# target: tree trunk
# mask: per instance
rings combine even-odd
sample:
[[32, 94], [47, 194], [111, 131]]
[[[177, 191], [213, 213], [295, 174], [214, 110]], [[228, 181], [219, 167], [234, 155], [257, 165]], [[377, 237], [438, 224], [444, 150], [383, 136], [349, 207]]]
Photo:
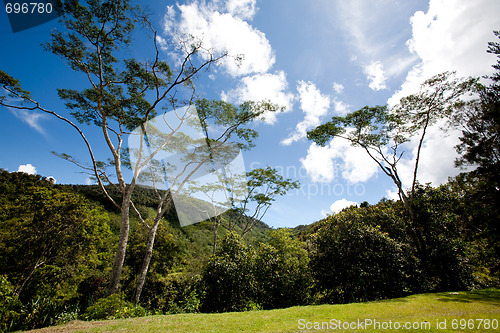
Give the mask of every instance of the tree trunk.
[[214, 223], [214, 227], [213, 250], [213, 255], [217, 254], [216, 253], [217, 247], [218, 231], [220, 226], [221, 221], [217, 218], [219, 217], [214, 217], [215, 219]]
[[153, 225], [149, 230], [147, 243], [146, 247], [146, 251], [143, 259], [143, 263], [141, 269], [134, 293], [134, 301], [136, 304], [139, 302], [142, 291], [148, 271], [151, 259], [157, 230], [162, 218], [172, 203], [171, 197], [167, 196], [168, 191], [161, 201], [157, 211], [157, 215], [154, 220]]
[[[44, 262], [40, 262], [41, 259], [38, 259], [34, 266], [27, 277], [24, 279], [20, 287], [18, 289], [17, 286], [14, 288], [14, 295], [19, 296], [20, 293], [35, 271], [36, 271], [37, 268], [44, 264]], [[42, 258], [43, 254], [39, 257]]]
[[124, 262], [129, 233], [129, 211], [130, 207], [131, 191], [126, 190], [125, 194], [123, 196], [123, 200], [121, 206], [121, 212], [120, 235], [119, 240], [118, 247], [116, 251], [115, 259], [111, 276], [110, 282], [109, 293], [112, 294], [117, 293], [118, 289]]
[[415, 213], [413, 202], [414, 195], [411, 193], [409, 198], [402, 192], [400, 193], [404, 194], [401, 197], [404, 204], [405, 208], [409, 214], [410, 218], [410, 222], [407, 228], [409, 227], [408, 232], [413, 241], [416, 248], [417, 252], [421, 258], [426, 258], [427, 254], [425, 243], [426, 243], [423, 237], [421, 228], [417, 224], [417, 217]]
[[157, 222], [155, 221], [154, 225], [150, 230], [148, 234], [148, 239], [146, 247], [146, 251], [143, 260], [142, 268], [141, 269], [134, 294], [134, 301], [136, 304], [139, 302], [140, 298], [147, 274], [152, 256], [152, 253], [154, 245], [157, 229], [159, 225], [159, 221]]

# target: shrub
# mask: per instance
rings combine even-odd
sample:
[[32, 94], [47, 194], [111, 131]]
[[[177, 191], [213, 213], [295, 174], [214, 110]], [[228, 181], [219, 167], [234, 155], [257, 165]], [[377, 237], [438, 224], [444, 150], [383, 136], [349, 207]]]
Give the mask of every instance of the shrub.
[[255, 258], [255, 254], [253, 250], [245, 245], [238, 234], [232, 232], [222, 238], [216, 255], [211, 257], [203, 271], [201, 285], [203, 297], [201, 310], [204, 312], [214, 312], [243, 311], [247, 309], [254, 298], [256, 282], [252, 271]]
[[259, 304], [265, 309], [280, 308], [293, 306], [307, 304], [309, 300], [309, 292], [311, 288], [312, 282], [309, 266], [309, 259], [307, 251], [303, 248], [304, 244], [298, 240], [292, 238], [290, 229], [279, 229], [270, 232], [270, 244], [260, 244], [257, 250], [253, 273], [257, 282], [257, 291], [256, 298]]
[[14, 330], [21, 330], [34, 329], [57, 324], [63, 324], [73, 320], [77, 319], [79, 311], [79, 304], [68, 305], [61, 301], [52, 298], [36, 296], [32, 298], [24, 305], [13, 292], [13, 287], [5, 276], [0, 276], [0, 332], [6, 332]]
[[79, 310], [78, 306], [67, 306], [69, 307], [65, 307], [63, 311], [56, 316], [55, 321], [55, 325], [65, 324], [78, 319], [79, 315]]
[[134, 304], [125, 300], [123, 294], [114, 294], [99, 300], [91, 306], [87, 308], [83, 316], [84, 320], [94, 320], [107, 319], [126, 318], [139, 317], [147, 315], [147, 311], [143, 307], [134, 305]]
[[216, 255], [212, 256], [204, 270], [201, 283], [203, 295], [202, 300], [202, 311], [212, 312], [239, 311], [279, 308], [305, 304], [309, 301], [309, 293], [312, 282], [309, 267], [309, 259], [303, 243], [293, 238], [290, 229], [281, 229], [270, 232], [270, 244], [259, 244], [256, 250], [245, 245], [239, 236], [231, 232], [222, 239]]
[[414, 267], [412, 263], [412, 251], [406, 244], [398, 242], [390, 237], [377, 226], [368, 225], [365, 220], [365, 210], [356, 208], [349, 208], [338, 214], [328, 217], [323, 226], [311, 238], [313, 249], [311, 256], [311, 267], [313, 274], [317, 281], [318, 292], [320, 296], [318, 302], [327, 302], [340, 303], [366, 301], [400, 296], [408, 292], [410, 276]]
[[166, 309], [168, 313], [192, 313], [199, 312], [200, 305], [200, 301], [197, 292], [193, 290], [188, 294], [184, 294], [180, 292], [178, 293], [184, 295], [184, 297], [180, 299], [177, 297], [169, 302]]
[[463, 213], [460, 208], [460, 199], [455, 192], [444, 186], [433, 188], [429, 186], [418, 186], [415, 194], [414, 209], [417, 217], [412, 232], [418, 233], [423, 243], [418, 254], [421, 263], [420, 268], [421, 274], [419, 278], [422, 289], [418, 292], [430, 292], [456, 290], [465, 290], [470, 288], [474, 285], [473, 268], [467, 255], [467, 245], [463, 234], [464, 230], [462, 225]]
[[14, 328], [16, 323], [20, 317], [21, 303], [18, 299], [14, 294], [12, 284], [8, 281], [6, 276], [0, 275], [0, 332], [8, 331]]
[[42, 297], [38, 296], [31, 299], [27, 302], [23, 308], [22, 323], [23, 328], [27, 328], [32, 329], [39, 328], [55, 324], [57, 315], [60, 313], [60, 306], [57, 302], [50, 298]]
[[[148, 297], [144, 297], [143, 302], [150, 309], [154, 309], [159, 313], [192, 313], [199, 312], [200, 301], [197, 289], [200, 280], [200, 276], [185, 272], [175, 272], [163, 276], [156, 274], [151, 274], [150, 280], [146, 282], [148, 289]], [[156, 293], [151, 292], [156, 290]]]

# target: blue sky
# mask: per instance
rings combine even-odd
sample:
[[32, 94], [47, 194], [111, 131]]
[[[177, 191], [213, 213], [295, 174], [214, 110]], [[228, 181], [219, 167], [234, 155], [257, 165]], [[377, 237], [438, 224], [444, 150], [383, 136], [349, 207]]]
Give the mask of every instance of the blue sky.
[[[454, 70], [461, 76], [482, 76], [492, 72], [491, 66], [496, 60], [495, 56], [486, 53], [487, 42], [494, 40], [493, 30], [500, 30], [500, 2], [496, 0], [414, 0], [397, 1], [291, 0], [286, 1], [256, 0], [209, 0], [203, 1], [142, 1], [154, 13], [153, 20], [165, 40], [174, 33], [188, 33], [203, 39], [204, 44], [216, 51], [227, 50], [230, 55], [245, 55], [240, 67], [229, 58], [209, 72], [202, 75], [197, 83], [199, 92], [203, 97], [222, 99], [237, 104], [246, 100], [269, 99], [286, 107], [286, 112], [270, 117], [254, 126], [260, 133], [256, 148], [244, 154], [246, 169], [270, 165], [278, 169], [285, 177], [300, 180], [301, 188], [277, 199], [263, 220], [273, 227], [290, 227], [313, 222], [350, 204], [365, 201], [376, 204], [381, 198], [393, 196], [395, 188], [368, 158], [364, 153], [339, 140], [334, 140], [325, 147], [318, 147], [304, 137], [307, 131], [337, 115], [343, 115], [367, 105], [393, 103], [416, 90], [422, 81], [443, 71]], [[11, 171], [21, 170], [54, 177], [58, 183], [85, 183], [89, 180], [78, 168], [52, 155], [51, 151], [72, 153], [81, 160], [87, 160], [85, 147], [74, 130], [56, 119], [41, 113], [15, 112], [2, 108], [0, 112], [1, 168]], [[58, 99], [56, 89], [84, 87], [80, 77], [70, 71], [59, 58], [43, 50], [40, 44], [49, 39], [51, 30], [60, 28], [56, 20], [19, 33], [11, 33], [6, 14], [2, 11], [0, 23], [0, 40], [4, 48], [0, 55], [1, 69], [20, 80], [39, 102], [63, 114], [68, 113]], [[445, 136], [435, 127], [430, 133], [424, 147], [419, 180], [437, 185], [459, 172], [453, 165], [458, 134], [450, 131]], [[408, 159], [401, 162], [401, 172], [408, 183], [414, 145], [406, 146]], [[99, 145], [99, 132], [89, 126], [86, 130], [98, 154], [105, 156], [105, 147]], [[138, 42], [129, 53], [139, 59], [150, 59]], [[174, 61], [171, 46], [166, 44], [161, 55], [166, 61]]]

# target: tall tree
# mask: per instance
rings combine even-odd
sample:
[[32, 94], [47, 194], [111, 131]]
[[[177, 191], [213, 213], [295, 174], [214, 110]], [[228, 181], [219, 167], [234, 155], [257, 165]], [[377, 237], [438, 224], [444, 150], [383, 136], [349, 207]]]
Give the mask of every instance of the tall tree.
[[[489, 76], [490, 84], [480, 91], [480, 98], [464, 105], [463, 110], [456, 117], [456, 126], [463, 131], [459, 143], [456, 148], [460, 155], [456, 162], [458, 166], [469, 165], [476, 167], [476, 169], [466, 174], [460, 175], [455, 181], [458, 191], [462, 191], [470, 208], [470, 222], [488, 240], [490, 248], [495, 250], [496, 255], [487, 259], [493, 262], [497, 259], [496, 264], [492, 264], [492, 272], [500, 267], [498, 259], [500, 255], [500, 245], [498, 241], [500, 232], [498, 221], [500, 217], [500, 42], [489, 42], [487, 52], [497, 55], [497, 62], [492, 66], [496, 71]], [[495, 36], [500, 38], [500, 31], [494, 31]]]
[[[0, 227], [2, 231], [0, 235], [0, 274], [6, 274], [14, 285], [14, 294], [19, 296], [24, 302], [38, 296], [45, 297], [58, 297], [67, 299], [77, 297], [76, 286], [95, 269], [103, 269], [97, 258], [111, 257], [106, 248], [107, 239], [111, 236], [109, 218], [102, 209], [93, 205], [81, 195], [57, 186], [38, 176], [21, 173], [10, 173], [0, 170], [0, 207]], [[111, 267], [106, 261], [105, 267]]]
[[[21, 84], [6, 73], [0, 71], [0, 82], [9, 96], [0, 96], [0, 104], [14, 109], [37, 110], [51, 114], [75, 128], [85, 143], [90, 156], [90, 165], [85, 164], [66, 154], [60, 156], [92, 172], [102, 191], [120, 212], [120, 234], [108, 291], [113, 294], [118, 291], [127, 245], [129, 230], [130, 209], [134, 211], [150, 235], [141, 273], [138, 282], [135, 299], [138, 301], [147, 271], [158, 224], [168, 208], [172, 196], [159, 191], [157, 214], [153, 221], [145, 221], [130, 198], [142, 171], [153, 167], [154, 157], [163, 149], [172, 148], [171, 142], [182, 126], [189, 121], [191, 113], [183, 112], [177, 115], [179, 126], [170, 126], [170, 131], [156, 137], [164, 143], [157, 143], [157, 149], [149, 149], [142, 141], [135, 153], [136, 163], [132, 167], [125, 146], [127, 137], [134, 132], [142, 139], [148, 132], [149, 122], [158, 115], [160, 109], [187, 110], [194, 104], [195, 98], [194, 80], [199, 73], [226, 57], [227, 53], [215, 54], [204, 48], [202, 43], [191, 36], [182, 36], [175, 46], [182, 56], [176, 69], [172, 69], [165, 61], [161, 60], [157, 32], [139, 7], [133, 7], [128, 0], [88, 0], [84, 3], [68, 0], [60, 3], [62, 30], [53, 32], [51, 41], [45, 44], [45, 49], [61, 57], [73, 71], [84, 74], [88, 86], [83, 89], [58, 89], [58, 94], [79, 124], [49, 108], [44, 107], [25, 90], [21, 89]], [[279, 109], [269, 103], [253, 103], [239, 109], [226, 107], [204, 115], [201, 119], [211, 117], [212, 123], [225, 126], [225, 130], [218, 140], [225, 142], [231, 137], [248, 138], [248, 133], [239, 129], [267, 111], [275, 111]], [[94, 154], [91, 146], [84, 133], [84, 125], [95, 125], [102, 133], [102, 141], [108, 149], [110, 156], [109, 162], [99, 161]], [[132, 45], [133, 36], [141, 32], [151, 40], [151, 46], [144, 51], [151, 51], [152, 57], [149, 61], [126, 58], [126, 49]], [[113, 198], [108, 192], [104, 184], [112, 184], [120, 194], [120, 199]], [[186, 162], [198, 168], [210, 159], [200, 157], [195, 160]], [[178, 189], [187, 181], [188, 175], [179, 181]], [[126, 168], [132, 168], [131, 176], [127, 180]], [[20, 99], [24, 101], [22, 105], [15, 102]], [[138, 23], [142, 25], [142, 29], [135, 28]], [[109, 169], [113, 170], [114, 176], [109, 173]]]
[[[300, 185], [298, 181], [294, 181], [287, 179], [280, 175], [276, 169], [269, 167], [253, 169], [247, 173], [248, 181], [247, 179], [248, 191], [239, 205], [233, 207], [236, 214], [234, 221], [229, 221], [228, 230], [234, 230], [235, 225], [244, 219], [241, 235], [242, 239], [264, 216], [272, 204], [276, 197], [285, 195], [289, 190], [298, 189]], [[253, 213], [248, 215], [253, 204]]]
[[[457, 161], [458, 165], [470, 164], [478, 166], [480, 170], [485, 171], [489, 169], [496, 168], [497, 173], [500, 162], [500, 43], [496, 42], [489, 42], [488, 53], [496, 54], [498, 59], [496, 64], [491, 66], [497, 70], [494, 74], [488, 77], [492, 80], [492, 84], [480, 91], [480, 98], [464, 105], [464, 111], [458, 114], [456, 123], [462, 130], [461, 143], [456, 147], [461, 156]], [[500, 31], [494, 31], [495, 35], [500, 39]]]
[[[231, 232], [237, 232], [237, 228], [241, 228], [240, 235], [242, 239], [254, 228], [257, 223], [261, 222], [276, 197], [285, 195], [288, 191], [299, 188], [299, 182], [287, 179], [280, 175], [276, 169], [269, 166], [265, 168], [257, 168], [243, 174], [219, 174], [219, 179], [226, 180], [213, 183], [207, 183], [200, 186], [194, 185], [193, 190], [204, 192], [208, 204], [205, 209], [207, 211], [216, 211], [223, 208], [229, 212], [226, 214], [214, 214], [209, 218], [212, 222], [213, 234], [213, 255], [217, 250], [218, 231], [221, 226]], [[221, 193], [226, 193], [225, 196], [216, 195]]]
[[[332, 139], [336, 137], [346, 139], [354, 146], [363, 148], [367, 154], [394, 183], [398, 190], [399, 197], [403, 202], [413, 222], [416, 219], [413, 207], [413, 199], [418, 179], [418, 170], [423, 145], [430, 127], [434, 125], [443, 119], [449, 119], [458, 106], [463, 105], [463, 98], [476, 92], [478, 88], [478, 79], [472, 78], [456, 78], [455, 73], [445, 72], [425, 81], [422, 85], [418, 93], [402, 98], [398, 104], [391, 108], [385, 106], [365, 107], [344, 117], [336, 116], [331, 121], [321, 125], [307, 134], [309, 139], [324, 147]], [[410, 188], [407, 192], [400, 173], [399, 164], [411, 140], [416, 140], [417, 144]]]
[[[154, 188], [158, 197], [158, 203], [156, 215], [151, 221], [144, 220], [139, 213], [139, 218], [149, 231], [146, 249], [134, 296], [135, 303], [139, 300], [151, 260], [156, 232], [163, 216], [168, 209], [170, 204], [174, 203], [178, 214], [185, 214], [189, 215], [188, 222], [181, 220], [181, 225], [199, 222], [205, 218], [193, 219], [192, 215], [199, 208], [195, 197], [184, 196], [184, 188], [206, 173], [214, 172], [218, 166], [226, 167], [234, 156], [235, 149], [248, 149], [253, 146], [253, 140], [257, 135], [257, 131], [244, 127], [250, 122], [267, 111], [277, 111], [278, 107], [267, 102], [246, 102], [237, 107], [222, 101], [209, 101], [205, 99], [196, 100], [196, 108], [190, 105], [182, 111], [178, 108], [172, 113], [154, 118], [160, 120], [159, 125], [168, 127], [165, 131], [161, 129], [157, 122], [148, 124], [148, 128], [144, 131], [142, 126], [139, 132], [139, 138], [148, 138], [139, 142], [139, 149], [130, 150], [136, 159], [133, 164], [136, 170], [138, 164], [149, 171], [144, 173], [141, 181], [145, 181]], [[208, 135], [210, 127], [215, 127], [219, 130], [211, 130], [218, 133], [213, 139]], [[168, 190], [161, 192], [157, 190], [166, 183], [170, 184]], [[143, 156], [144, 146], [148, 146], [149, 152]], [[227, 179], [221, 179], [222, 186], [227, 183]], [[174, 117], [173, 121], [164, 121], [169, 117]], [[234, 144], [228, 144], [228, 140], [235, 140]], [[186, 200], [191, 201], [186, 208]]]

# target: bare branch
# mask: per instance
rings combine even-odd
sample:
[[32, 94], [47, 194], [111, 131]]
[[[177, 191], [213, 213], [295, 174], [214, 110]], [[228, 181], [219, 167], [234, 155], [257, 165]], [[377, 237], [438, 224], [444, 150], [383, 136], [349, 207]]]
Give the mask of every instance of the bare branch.
[[92, 162], [94, 173], [101, 189], [108, 199], [118, 208], [121, 208], [109, 194], [105, 188], [99, 176], [99, 172], [97, 167], [97, 163], [95, 158], [90, 144], [86, 137], [82, 131], [78, 126], [68, 119], [64, 117], [53, 111], [41, 107], [39, 103], [28, 97], [20, 96], [17, 92], [10, 90], [5, 84], [3, 88], [7, 90], [11, 93], [21, 99], [26, 100], [35, 105], [34, 107], [22, 107], [9, 105], [4, 103], [0, 101], [0, 104], [7, 107], [13, 107], [17, 109], [34, 110], [36, 109], [46, 113], [50, 114], [67, 123], [77, 131], [84, 141], [90, 156]]

